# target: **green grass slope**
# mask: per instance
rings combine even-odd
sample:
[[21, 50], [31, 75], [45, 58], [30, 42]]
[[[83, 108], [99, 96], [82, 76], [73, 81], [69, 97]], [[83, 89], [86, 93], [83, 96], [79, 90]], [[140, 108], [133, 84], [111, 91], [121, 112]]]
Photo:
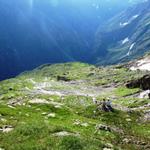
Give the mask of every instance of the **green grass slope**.
[[[148, 121], [143, 121], [145, 108], [141, 107], [149, 103], [149, 99], [141, 99], [135, 96], [141, 89], [128, 89], [123, 85], [129, 80], [139, 78], [145, 74], [144, 72], [134, 71], [134, 72], [120, 66], [113, 66], [104, 68], [76, 62], [77, 63], [71, 63], [51, 65], [44, 65], [30, 72], [26, 72], [13, 79], [11, 79], [0, 82], [0, 148], [6, 150], [137, 150], [150, 149], [150, 125]], [[109, 97], [113, 102], [114, 112], [105, 112], [98, 110], [96, 106], [93, 102], [93, 98], [95, 98], [99, 101]], [[104, 125], [104, 129], [100, 128]]]

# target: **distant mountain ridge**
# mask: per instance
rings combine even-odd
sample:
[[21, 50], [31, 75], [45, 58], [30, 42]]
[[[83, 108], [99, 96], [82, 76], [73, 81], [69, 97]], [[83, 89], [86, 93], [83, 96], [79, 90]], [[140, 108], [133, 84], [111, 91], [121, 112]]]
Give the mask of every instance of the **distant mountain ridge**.
[[139, 4], [129, 8], [111, 19], [101, 27], [97, 33], [95, 43], [95, 53], [94, 55], [98, 57], [96, 57], [97, 63], [102, 64], [113, 64], [115, 63], [128, 61], [138, 57], [142, 55], [146, 52], [150, 50], [150, 2], [149, 0], [147, 1]]
[[104, 44], [99, 47], [95, 46], [94, 41], [94, 37], [97, 30], [99, 26], [110, 18], [119, 13], [124, 9], [132, 5], [136, 1], [124, 1], [120, 3], [120, 0], [116, 0], [106, 1], [101, 2], [98, 0], [85, 0], [81, 1], [77, 0], [64, 0], [60, 1], [44, 0], [45, 1], [37, 0], [6, 0], [1, 0], [0, 3], [0, 71], [0, 80], [14, 76], [23, 71], [34, 68], [42, 64], [49, 63], [54, 63], [74, 61], [79, 61], [91, 63], [103, 62], [104, 58], [98, 60], [99, 56], [103, 55], [107, 52], [103, 51]]

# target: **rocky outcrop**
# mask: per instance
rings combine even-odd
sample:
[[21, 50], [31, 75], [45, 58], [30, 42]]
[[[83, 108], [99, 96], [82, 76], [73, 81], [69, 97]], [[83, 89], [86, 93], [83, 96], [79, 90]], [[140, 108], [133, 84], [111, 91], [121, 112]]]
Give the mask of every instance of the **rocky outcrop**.
[[130, 81], [126, 84], [127, 89], [128, 88], [141, 88], [142, 90], [146, 90], [150, 89], [150, 74], [146, 75], [139, 79]]
[[[149, 52], [150, 48], [150, 42], [149, 35], [150, 31], [148, 19], [150, 14], [149, 15], [150, 7], [150, 2], [149, 0], [144, 2], [129, 8], [129, 9], [125, 10], [116, 16], [112, 18], [103, 25], [103, 27], [100, 27], [98, 31], [97, 32], [95, 40], [95, 56], [98, 64], [102, 65], [105, 64], [116, 64], [119, 62], [127, 62], [134, 59], [144, 55], [146, 53], [144, 52]], [[140, 69], [143, 70], [150, 70], [149, 66], [150, 62], [146, 60], [147, 61], [141, 62], [141, 61], [134, 65], [133, 65], [131, 69], [134, 70]]]
[[65, 81], [66, 82], [71, 80], [65, 76], [57, 76], [57, 81]]

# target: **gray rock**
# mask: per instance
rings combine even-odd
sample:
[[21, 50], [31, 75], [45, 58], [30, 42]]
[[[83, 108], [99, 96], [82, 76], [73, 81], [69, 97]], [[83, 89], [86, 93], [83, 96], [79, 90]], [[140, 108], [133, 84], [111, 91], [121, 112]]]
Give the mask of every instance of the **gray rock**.
[[10, 125], [6, 125], [0, 128], [0, 130], [1, 132], [6, 133], [11, 132], [14, 128]]
[[55, 118], [56, 116], [56, 114], [54, 113], [50, 113], [46, 116], [48, 117]]
[[73, 135], [74, 136], [79, 136], [79, 134], [77, 134], [65, 131], [61, 131], [61, 132], [54, 133], [53, 136], [56, 136], [61, 137]]
[[99, 125], [96, 125], [96, 130], [102, 130], [111, 132], [112, 131], [110, 127], [106, 125], [101, 124], [97, 124]]

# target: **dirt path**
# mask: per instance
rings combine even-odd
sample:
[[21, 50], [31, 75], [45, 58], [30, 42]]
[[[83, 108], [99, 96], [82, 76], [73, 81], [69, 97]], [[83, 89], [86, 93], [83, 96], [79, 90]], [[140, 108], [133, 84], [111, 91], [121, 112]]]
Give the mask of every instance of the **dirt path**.
[[[48, 82], [45, 82], [41, 83], [35, 84], [34, 88], [31, 92], [35, 94], [43, 94], [52, 95], [65, 96], [69, 95], [86, 96], [95, 97], [107, 94], [107, 93], [111, 93], [115, 88], [110, 86], [105, 88], [101, 86], [99, 87], [90, 86], [83, 84], [79, 82], [74, 82], [72, 85], [72, 82], [56, 82], [56, 86], [55, 83], [53, 82], [54, 83]], [[55, 85], [56, 87], [54, 88]]]

